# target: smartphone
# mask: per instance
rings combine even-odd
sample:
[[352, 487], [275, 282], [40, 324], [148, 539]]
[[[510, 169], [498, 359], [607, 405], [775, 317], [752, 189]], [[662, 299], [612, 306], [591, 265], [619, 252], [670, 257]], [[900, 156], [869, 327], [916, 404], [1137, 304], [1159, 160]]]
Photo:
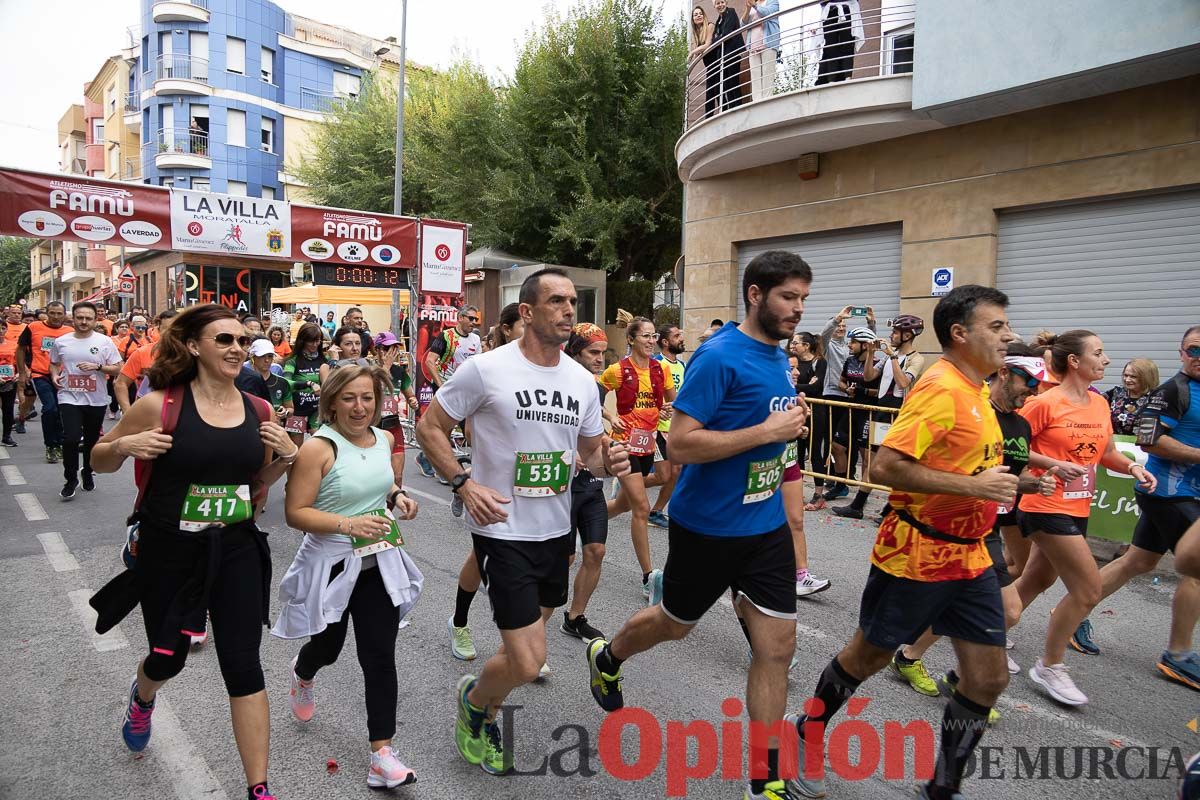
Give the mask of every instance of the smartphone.
[[851, 316], [862, 317], [868, 317], [868, 308], [864, 306], [857, 306], [850, 309]]

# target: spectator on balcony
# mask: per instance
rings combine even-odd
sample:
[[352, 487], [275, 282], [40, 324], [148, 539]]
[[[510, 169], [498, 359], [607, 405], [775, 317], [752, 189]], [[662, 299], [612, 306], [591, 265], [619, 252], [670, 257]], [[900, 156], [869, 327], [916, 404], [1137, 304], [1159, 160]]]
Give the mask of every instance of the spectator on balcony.
[[189, 142], [190, 146], [186, 152], [198, 155], [205, 155], [207, 151], [207, 131], [203, 128], [195, 117], [191, 117], [189, 123]]
[[848, 80], [853, 70], [855, 53], [865, 41], [865, 36], [861, 12], [858, 0], [821, 0], [821, 9], [823, 44], [816, 85], [820, 85]]
[[720, 110], [724, 111], [731, 107], [735, 107], [742, 104], [741, 76], [741, 61], [747, 47], [740, 29], [742, 24], [734, 10], [728, 7], [727, 0], [715, 0], [714, 5], [718, 13], [713, 32], [713, 41], [717, 43], [716, 48], [720, 53]]
[[720, 48], [711, 48], [714, 26], [708, 22], [707, 14], [702, 6], [695, 6], [692, 11], [691, 40], [692, 47], [689, 53], [689, 72], [691, 63], [698, 57], [703, 60], [705, 80], [705, 117], [711, 116], [716, 110], [719, 98], [720, 86]]
[[[750, 26], [748, 31], [752, 100], [757, 101], [773, 95], [776, 73], [776, 63], [779, 56], [780, 38], [778, 18], [770, 16], [779, 13], [779, 0], [748, 0], [746, 11], [742, 19], [743, 25]], [[764, 21], [763, 17], [772, 17]]]

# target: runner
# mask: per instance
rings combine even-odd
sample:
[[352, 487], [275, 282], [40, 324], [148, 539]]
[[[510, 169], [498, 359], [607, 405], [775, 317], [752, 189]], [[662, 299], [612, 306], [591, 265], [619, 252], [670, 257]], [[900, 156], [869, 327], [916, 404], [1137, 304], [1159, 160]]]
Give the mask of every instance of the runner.
[[[788, 666], [795, 649], [796, 603], [792, 541], [780, 491], [786, 443], [799, 438], [807, 420], [808, 406], [796, 396], [778, 340], [789, 338], [801, 317], [813, 275], [808, 265], [794, 253], [776, 250], [757, 255], [746, 267], [742, 288], [747, 317], [740, 325], [730, 322], [695, 352], [672, 419], [672, 455], [683, 465], [669, 528], [669, 550], [662, 582], [662, 602], [636, 613], [610, 642], [596, 638], [587, 646], [591, 691], [601, 708], [610, 712], [623, 707], [622, 662], [665, 641], [684, 639], [724, 591], [735, 590], [754, 652], [747, 683], [747, 703], [750, 720], [776, 732], [786, 707]], [[749, 764], [766, 766], [765, 774], [755, 770], [744, 797], [783, 800], [791, 797], [779, 775], [779, 738], [771, 735], [764, 751], [751, 751]]]
[[307, 419], [306, 430], [302, 431], [293, 430], [290, 434], [293, 441], [298, 446], [303, 443], [305, 433], [314, 432], [319, 426], [318, 410], [321, 387], [322, 368], [327, 364], [324, 337], [319, 326], [305, 323], [298, 332], [293, 353], [284, 363], [284, 377], [291, 383], [295, 416]]
[[944, 355], [915, 384], [872, 464], [872, 480], [892, 487], [888, 513], [878, 532], [860, 608], [859, 625], [849, 642], [823, 670], [805, 715], [788, 715], [798, 728], [800, 774], [787, 785], [798, 795], [814, 799], [825, 795], [823, 755], [806, 764], [806, 749], [812, 745], [822, 755], [827, 724], [865, 680], [887, 666], [898, 646], [915, 640], [928, 628], [953, 638], [962, 676], [947, 704], [942, 721], [940, 751], [933, 781], [919, 788], [921, 797], [939, 800], [962, 797], [958, 789], [970, 756], [985, 731], [989, 709], [1008, 683], [1004, 657], [1004, 614], [997, 580], [983, 539], [994, 526], [997, 504], [1013, 504], [1019, 479], [1001, 465], [1003, 436], [989, 401], [985, 378], [1003, 366], [1008, 342], [1013, 340], [1004, 311], [1008, 297], [993, 288], [969, 285], [952, 289], [935, 307], [933, 325]]
[[[1014, 342], [1008, 345], [1005, 365], [989, 379], [990, 400], [1003, 436], [1003, 463], [1011, 474], [1019, 476], [1018, 501], [1022, 493], [1039, 492], [1046, 496], [1052, 495], [1057, 485], [1053, 470], [1043, 473], [1039, 479], [1027, 468], [1030, 438], [1029, 424], [1017, 412], [1026, 399], [1051, 380], [1042, 360], [1028, 345]], [[957, 673], [952, 668], [937, 682], [930, 677], [923, 663], [924, 654], [941, 637], [928, 628], [916, 641], [897, 650], [888, 667], [920, 694], [951, 696], [958, 681]], [[1021, 617], [1021, 602], [1008, 570], [1002, 543], [1003, 530], [1017, 526], [1016, 504], [998, 507], [995, 527], [985, 541], [1001, 591], [1006, 628], [1012, 628]], [[1009, 675], [1019, 674], [1020, 669], [1011, 656], [1007, 656]], [[988, 725], [995, 724], [1001, 717], [993, 707], [989, 713]]]
[[[63, 428], [57, 405], [57, 390], [51, 380], [49, 355], [54, 339], [71, 332], [64, 324], [65, 308], [62, 302], [52, 301], [46, 307], [47, 320], [31, 322], [20, 335], [18, 342], [18, 364], [24, 367], [23, 378], [26, 384], [32, 386], [41, 404], [41, 423], [46, 463], [57, 463], [63, 457]], [[25, 421], [32, 415], [26, 414]]]
[[[503, 742], [495, 717], [506, 696], [516, 687], [535, 680], [546, 661], [545, 623], [556, 607], [566, 603], [569, 574], [566, 557], [570, 544], [570, 481], [576, 457], [594, 473], [624, 474], [629, 468], [624, 446], [604, 447], [600, 408], [592, 374], [561, 353], [561, 346], [569, 339], [575, 314], [576, 292], [565, 272], [552, 266], [526, 277], [519, 295], [525, 330], [520, 341], [466, 361], [436, 394], [417, 426], [417, 438], [430, 460], [464, 500], [469, 528], [504, 646], [486, 663], [480, 676], [465, 675], [457, 684], [455, 738], [462, 758], [492, 774], [504, 774], [512, 768], [512, 755]], [[477, 436], [471, 475], [462, 472], [451, 447], [451, 430], [469, 417]]]
[[[270, 487], [292, 463], [298, 452], [280, 427], [269, 421], [267, 405], [238, 392], [234, 385], [250, 340], [231, 310], [210, 304], [188, 307], [161, 335], [159, 355], [149, 373], [152, 390], [94, 447], [93, 468], [100, 472], [114, 472], [131, 456], [152, 466], [136, 515], [141, 520], [136, 567], [117, 577], [90, 600], [99, 613], [97, 632], [104, 633], [140, 604], [149, 645], [130, 687], [122, 735], [129, 749], [138, 753], [148, 745], [158, 689], [183, 669], [189, 652], [190, 636], [204, 630], [206, 610], [211, 614], [220, 669], [230, 698], [231, 716], [251, 800], [273, 797], [267, 787], [269, 715], [259, 651], [269, 609], [270, 557], [265, 535], [254, 524], [250, 486]], [[178, 417], [170, 436], [159, 432], [172, 414]]]
[[28, 414], [32, 414], [34, 399], [36, 395], [32, 387], [25, 378], [27, 360], [22, 360], [22, 353], [19, 347], [19, 340], [27, 325], [24, 319], [22, 308], [19, 304], [11, 304], [6, 310], [7, 331], [4, 337], [4, 342], [13, 345], [13, 365], [16, 371], [15, 385], [16, 393], [14, 400], [17, 405], [13, 427], [14, 432], [22, 434], [26, 432], [24, 423]]
[[272, 405], [277, 423], [284, 427], [287, 418], [291, 416], [293, 411], [292, 391], [290, 383], [272, 369], [276, 354], [268, 339], [261, 338], [253, 340], [248, 351], [249, 361], [243, 368], [235, 382], [240, 390], [260, 397]]
[[[671, 419], [669, 414], [659, 420], [656, 435], [656, 457], [654, 472], [665, 477], [648, 518], [649, 524], [666, 529], [670, 520], [665, 513], [682, 467], [669, 461], [668, 441]], [[677, 394], [685, 377], [685, 364], [679, 357], [686, 349], [681, 328], [675, 325], [659, 326], [657, 343], [659, 351], [654, 357], [669, 377], [672, 388]]]
[[[805, 451], [811, 433], [810, 426], [806, 426], [803, 434], [798, 440], [789, 444], [785, 453], [783, 483], [782, 487], [784, 506], [792, 537], [796, 568], [796, 597], [807, 597], [827, 590], [832, 585], [830, 580], [821, 578], [810, 572], [804, 523], [804, 513], [807, 509], [804, 499], [803, 474]], [[798, 396], [806, 397], [805, 388], [818, 386], [824, 379], [812, 371], [812, 364], [817, 358], [804, 363], [799, 355], [788, 355], [790, 370], [789, 375]], [[801, 352], [812, 352], [806, 349], [815, 345], [816, 339], [812, 334], [802, 333], [793, 337], [792, 345], [798, 341], [802, 342]], [[802, 371], [802, 364], [808, 368]], [[802, 337], [809, 337], [810, 342]]]
[[[464, 362], [481, 351], [482, 345], [478, 334], [474, 332], [481, 322], [478, 308], [472, 305], [464, 305], [458, 309], [456, 325], [446, 329], [431, 341], [422, 366], [434, 394]], [[428, 478], [436, 477], [435, 470], [423, 451], [417, 453], [416, 460], [423, 475]]]
[[[108, 400], [105, 376], [118, 374], [123, 366], [115, 345], [106, 335], [94, 331], [92, 327], [96, 319], [96, 307], [92, 302], [80, 301], [72, 306], [74, 333], [54, 339], [49, 355], [51, 381], [57, 390], [58, 412], [62, 421], [64, 449], [62, 458], [65, 482], [59, 496], [65, 501], [72, 500], [81, 481], [84, 491], [93, 491], [95, 486], [91, 462], [91, 452], [100, 435]], [[79, 465], [82, 452], [82, 471]]]
[[1070, 706], [1086, 705], [1088, 698], [1074, 683], [1063, 660], [1069, 639], [1101, 598], [1100, 575], [1085, 536], [1098, 467], [1134, 476], [1143, 490], [1153, 494], [1158, 484], [1154, 475], [1115, 449], [1109, 405], [1103, 396], [1089, 389], [1092, 384], [1103, 379], [1105, 367], [1110, 363], [1099, 337], [1087, 330], [1071, 330], [1048, 341], [1052, 354], [1051, 370], [1062, 384], [1028, 400], [1019, 412], [1031, 424], [1030, 463], [1036, 474], [1056, 466], [1061, 484], [1052, 496], [1025, 495], [1020, 502], [1023, 531], [1034, 541], [1029, 560], [1016, 585], [1024, 609], [1061, 577], [1068, 592], [1051, 613], [1042, 657], [1028, 670], [1031, 679], [1056, 701]]
[[[147, 386], [144, 379], [147, 371], [154, 362], [157, 353], [156, 346], [158, 339], [150, 336], [154, 328], [142, 329], [145, 319], [135, 317], [131, 339], [140, 337], [141, 344], [124, 360], [124, 366], [114, 382], [114, 389], [118, 403], [121, 407], [122, 414], [127, 414], [134, 400], [146, 393]], [[172, 310], [164, 311], [159, 317], [159, 330], [164, 332], [178, 312]]]
[[380, 427], [391, 435], [393, 443], [391, 457], [392, 472], [396, 485], [402, 488], [405, 462], [405, 439], [400, 423], [401, 402], [406, 405], [410, 414], [415, 413], [418, 404], [408, 367], [408, 358], [399, 340], [391, 331], [383, 331], [374, 338], [374, 350], [382, 367], [389, 374], [392, 390], [384, 399]]
[[[846, 306], [827, 323], [821, 334], [821, 339], [827, 363], [826, 379], [822, 396], [827, 399], [847, 403], [847, 392], [840, 387], [844, 364], [851, 352], [847, 336], [847, 321], [851, 318], [852, 306]], [[835, 458], [833, 434], [846, 426], [848, 408], [819, 405], [813, 424], [817, 438], [814, 453], [828, 448], [828, 461], [817, 462], [814, 457], [814, 471], [830, 474], [842, 474], [845, 466], [844, 453], [839, 468]], [[829, 502], [849, 495], [849, 486], [839, 481], [826, 480], [827, 491], [820, 496], [824, 501]], [[875, 332], [875, 319], [873, 307], [865, 307], [868, 330]], [[817, 495], [813, 496], [812, 505], [817, 505]]]
[[336, 358], [320, 366], [320, 380], [323, 385], [333, 370], [339, 367], [351, 365], [362, 366], [370, 366], [369, 360], [364, 356], [364, 352], [361, 347], [362, 337], [358, 330], [348, 327], [342, 327], [334, 335], [330, 352], [336, 353]]
[[268, 337], [280, 362], [292, 354], [292, 347], [288, 342], [283, 327], [276, 325], [272, 325], [268, 330]]
[[[1186, 331], [1180, 346], [1181, 371], [1153, 391], [1137, 422], [1138, 445], [1150, 455], [1145, 469], [1158, 480], [1152, 492], [1138, 486], [1136, 497], [1140, 514], [1129, 551], [1100, 569], [1100, 601], [1114, 593], [1134, 577], [1154, 570], [1167, 550], [1173, 551], [1188, 527], [1200, 519], [1200, 325]], [[1194, 689], [1200, 689], [1200, 658], [1194, 649], [1193, 631], [1200, 618], [1200, 581], [1185, 575], [1180, 578], [1174, 596], [1168, 645], [1157, 665], [1162, 674]], [[1075, 650], [1089, 654], [1100, 653], [1091, 638], [1091, 623], [1084, 619], [1069, 642]]]
[[396, 647], [398, 623], [420, 597], [424, 577], [403, 548], [403, 531], [393, 540], [394, 519], [413, 520], [419, 507], [394, 484], [389, 467], [392, 444], [389, 434], [376, 426], [382, 417], [379, 400], [393, 391], [385, 372], [377, 367], [341, 367], [324, 386], [320, 412], [324, 424], [303, 447], [288, 477], [286, 501], [287, 525], [306, 533], [279, 589], [281, 613], [271, 633], [284, 639], [310, 638], [292, 661], [289, 701], [294, 718], [307, 724], [315, 714], [314, 681], [317, 671], [335, 663], [344, 645], [351, 616], [354, 621], [356, 650], [364, 681], [370, 758], [366, 784], [373, 788], [391, 788], [416, 782], [416, 774], [398, 758], [393, 748], [398, 702]]
[[0, 445], [7, 447], [19, 446], [12, 437], [15, 421], [15, 404], [19, 386], [17, 362], [17, 346], [15, 340], [9, 338], [7, 334], [10, 326], [6, 319], [0, 319], [0, 415], [2, 415], [2, 437], [0, 437]]
[[661, 474], [649, 475], [655, 461], [656, 433], [659, 421], [669, 417], [675, 395], [674, 387], [669, 385], [660, 362], [651, 359], [657, 335], [651, 321], [643, 317], [635, 317], [628, 324], [626, 332], [630, 353], [618, 362], [605, 369], [599, 380], [605, 388], [616, 392], [616, 404], [620, 425], [613, 428], [613, 440], [625, 444], [630, 454], [631, 471], [620, 479], [620, 488], [616, 497], [607, 504], [610, 519], [627, 511], [631, 512], [631, 537], [642, 575], [642, 590], [648, 602], [653, 593], [652, 584], [661, 580], [661, 571], [653, 568], [648, 531], [650, 506], [646, 488], [661, 485], [665, 479]]
[[[796, 380], [797, 392], [809, 399], [821, 399], [826, 378], [827, 364], [823, 356], [823, 349], [820, 338], [809, 332], [798, 332], [791, 338], [790, 351], [797, 359], [797, 371]], [[815, 420], [824, 409], [820, 404], [813, 404], [812, 409], [814, 417], [810, 422], [810, 435], [799, 442], [798, 465], [801, 470], [808, 468], [806, 462], [809, 450], [813, 451], [813, 465], [816, 472], [816, 465], [828, 463], [828, 437], [818, 435], [814, 428]], [[814, 493], [810, 502], [804, 505], [805, 512], [823, 509], [826, 505], [823, 496], [824, 478], [814, 476]]]

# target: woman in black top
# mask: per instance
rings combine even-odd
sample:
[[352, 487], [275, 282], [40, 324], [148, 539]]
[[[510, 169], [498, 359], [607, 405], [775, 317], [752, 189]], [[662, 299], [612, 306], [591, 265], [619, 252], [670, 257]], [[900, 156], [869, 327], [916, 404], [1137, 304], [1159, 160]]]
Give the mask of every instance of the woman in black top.
[[[139, 523], [136, 563], [91, 599], [100, 614], [97, 630], [113, 625], [140, 603], [149, 646], [131, 686], [122, 734], [128, 747], [136, 752], [148, 745], [156, 692], [185, 666], [191, 636], [204, 631], [206, 615], [211, 617], [220, 669], [229, 694], [233, 725], [248, 785], [248, 797], [259, 800], [272, 797], [266, 787], [269, 731], [268, 705], [259, 653], [263, 625], [267, 622], [270, 557], [265, 534], [255, 526], [253, 496], [284, 475], [299, 450], [272, 417], [267, 403], [239, 392], [235, 384], [251, 341], [231, 310], [212, 304], [185, 309], [165, 330], [148, 377], [153, 391], [136, 401], [126, 416], [94, 447], [93, 468], [98, 472], [116, 472], [129, 456], [153, 467], [135, 515]], [[164, 405], [179, 403], [171, 435], [163, 434]]]
[[[727, 0], [715, 0], [714, 6], [718, 14], [714, 26], [712, 41], [719, 42], [721, 87], [721, 98], [720, 109], [723, 111], [742, 104], [742, 90], [741, 86], [742, 74], [741, 63], [746, 51], [746, 45], [742, 33], [733, 33], [739, 30], [742, 24], [736, 12], [727, 6]], [[722, 41], [723, 37], [731, 33], [735, 34]]]
[[[798, 359], [799, 377], [797, 383], [797, 393], [810, 398], [822, 399], [828, 363], [823, 359], [821, 338], [809, 332], [799, 332], [792, 337], [791, 351]], [[829, 424], [818, 424], [816, 418], [810, 428], [810, 441], [802, 441], [800, 452], [800, 462], [803, 469], [806, 454], [812, 452], [814, 468], [820, 468], [828, 459], [829, 435]], [[805, 505], [806, 510], [819, 510], [826, 505], [823, 497], [824, 478], [814, 477], [815, 491], [811, 502]], [[827, 409], [818, 405], [813, 407], [822, 411], [821, 417], [827, 416]]]

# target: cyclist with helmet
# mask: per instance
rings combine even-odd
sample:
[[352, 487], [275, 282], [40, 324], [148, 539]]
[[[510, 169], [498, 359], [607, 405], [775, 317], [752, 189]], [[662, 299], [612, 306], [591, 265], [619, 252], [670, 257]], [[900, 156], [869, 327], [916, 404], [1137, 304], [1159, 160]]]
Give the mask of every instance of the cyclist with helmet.
[[[876, 362], [868, 361], [865, 366], [865, 377], [867, 381], [878, 380], [878, 397], [874, 404], [882, 407], [899, 409], [908, 390], [924, 370], [925, 362], [923, 355], [915, 350], [915, 339], [924, 331], [924, 321], [919, 317], [905, 313], [892, 321], [892, 331], [889, 342], [879, 341], [879, 349], [884, 359]], [[850, 505], [832, 508], [833, 513], [839, 516], [859, 519], [863, 519], [863, 510], [871, 490], [866, 488], [860, 488]], [[876, 417], [876, 421], [886, 423], [890, 421], [889, 415], [883, 414]], [[877, 446], [872, 446], [872, 452], [878, 450]]]
[[[860, 404], [873, 403], [880, 381], [880, 362], [883, 357], [877, 350], [878, 341], [876, 333], [869, 327], [856, 327], [847, 334], [848, 354], [843, 365], [838, 383], [839, 390], [844, 393], [846, 402]], [[857, 412], [853, 414], [843, 414], [835, 423], [831, 445], [831, 452], [835, 464], [847, 464], [846, 477], [851, 479], [854, 475], [861, 447], [866, 445], [868, 428], [861, 413]], [[867, 377], [867, 365], [873, 366], [875, 375], [871, 378]]]

